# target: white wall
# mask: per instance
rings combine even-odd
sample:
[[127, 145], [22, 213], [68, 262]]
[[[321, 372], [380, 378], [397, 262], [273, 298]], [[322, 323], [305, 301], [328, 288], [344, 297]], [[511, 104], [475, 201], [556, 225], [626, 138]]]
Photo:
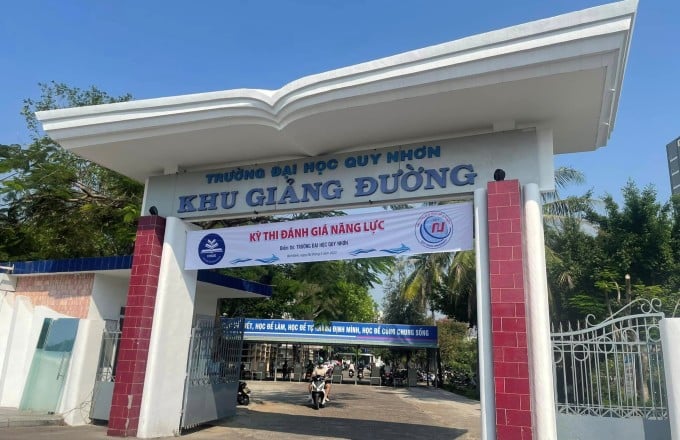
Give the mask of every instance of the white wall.
[[680, 440], [680, 318], [665, 318], [660, 321], [661, 338], [664, 362], [664, 368], [666, 383], [671, 439], [676, 440]]
[[104, 326], [104, 320], [88, 320], [80, 319], [76, 338], [73, 348], [72, 354], [61, 400], [56, 411], [64, 416], [64, 422], [70, 425], [81, 425], [89, 423], [89, 415], [99, 358], [99, 354]]
[[13, 292], [0, 291], [0, 383], [2, 382], [3, 372], [9, 339], [13, 314], [14, 314], [14, 306], [15, 298]]
[[216, 316], [217, 308], [217, 303], [220, 296], [213, 293], [197, 292], [195, 300], [195, 307], [194, 309], [195, 315]]
[[0, 406], [16, 407], [20, 405], [24, 387], [29, 371], [43, 323], [45, 318], [57, 318], [68, 317], [43, 306], [33, 307], [28, 297], [15, 296], [14, 308], [3, 369], [0, 375]]
[[112, 276], [99, 273], [95, 275], [93, 286], [92, 297], [89, 308], [88, 319], [97, 320], [118, 320], [120, 316], [120, 309], [125, 306], [126, 302], [129, 285], [129, 273], [125, 276]]

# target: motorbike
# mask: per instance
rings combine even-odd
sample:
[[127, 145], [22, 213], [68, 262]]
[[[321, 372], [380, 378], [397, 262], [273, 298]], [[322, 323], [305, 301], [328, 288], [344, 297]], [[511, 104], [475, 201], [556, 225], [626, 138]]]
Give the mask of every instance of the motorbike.
[[406, 369], [400, 369], [398, 370], [393, 372], [393, 382], [394, 386], [405, 386], [408, 382], [408, 370]]
[[364, 376], [364, 369], [363, 367], [359, 367], [357, 373], [357, 378], [361, 380]]
[[393, 386], [394, 384], [394, 380], [393, 375], [391, 371], [387, 372], [384, 368], [382, 369], [381, 370], [381, 383], [386, 386]]
[[355, 370], [354, 372], [354, 367], [352, 366], [350, 366], [348, 370], [348, 374], [350, 378], [353, 378], [354, 376]]
[[326, 380], [325, 376], [317, 375], [312, 378], [311, 387], [311, 397], [313, 405], [316, 410], [325, 406], [325, 401], [326, 395], [325, 386]]
[[237, 404], [246, 406], [250, 404], [250, 399], [249, 395], [251, 391], [247, 386], [247, 383], [243, 381], [239, 381], [239, 384], [237, 394]]

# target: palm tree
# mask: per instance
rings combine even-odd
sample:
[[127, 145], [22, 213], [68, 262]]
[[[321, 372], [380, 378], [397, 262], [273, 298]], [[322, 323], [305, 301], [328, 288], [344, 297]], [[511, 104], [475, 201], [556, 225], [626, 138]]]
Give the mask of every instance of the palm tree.
[[404, 285], [403, 297], [409, 301], [414, 301], [424, 307], [429, 306], [432, 316], [433, 323], [435, 318], [435, 311], [434, 294], [443, 284], [453, 253], [431, 253], [418, 255], [409, 259], [413, 266], [413, 270], [406, 279]]
[[[406, 280], [403, 295], [405, 299], [429, 305], [433, 320], [436, 302], [440, 311], [445, 309], [459, 319], [467, 318], [467, 322], [473, 322], [473, 302], [476, 298], [475, 263], [474, 251], [463, 251], [455, 253], [445, 253], [420, 255], [412, 258], [413, 270]], [[581, 172], [569, 167], [560, 167], [555, 170], [555, 190], [543, 194], [543, 210], [546, 231], [550, 228], [559, 228], [562, 220], [567, 217], [578, 217], [593, 204], [591, 191], [582, 196], [561, 198], [558, 192], [571, 184], [581, 184], [586, 180]], [[570, 273], [552, 274], [558, 283], [569, 283]], [[546, 246], [546, 257], [549, 262], [556, 262], [559, 257]], [[459, 311], [465, 309], [465, 315]], [[553, 267], [560, 266], [556, 263]]]
[[560, 167], [555, 170], [555, 190], [544, 194], [542, 198], [543, 206], [545, 245], [546, 265], [548, 269], [548, 293], [550, 305], [550, 312], [553, 320], [558, 320], [563, 306], [563, 298], [549, 286], [553, 286], [568, 290], [575, 288], [574, 280], [578, 277], [577, 269], [565, 263], [560, 256], [550, 246], [550, 238], [562, 233], [565, 225], [577, 222], [580, 226], [584, 223], [583, 214], [592, 208], [595, 203], [591, 189], [581, 196], [560, 197], [559, 191], [572, 184], [582, 184], [585, 180], [584, 175], [579, 171], [569, 167]]
[[555, 189], [542, 194], [543, 215], [546, 222], [546, 226], [554, 226], [559, 225], [560, 220], [569, 217], [576, 217], [580, 218], [587, 208], [591, 208], [594, 202], [591, 189], [582, 196], [572, 196], [564, 198], [560, 196], [559, 191], [564, 189], [570, 185], [577, 184], [582, 184], [586, 181], [583, 173], [570, 167], [558, 167], [554, 173]]
[[448, 268], [445, 279], [445, 289], [443, 293], [442, 301], [449, 304], [450, 308], [446, 311], [449, 316], [455, 317], [458, 321], [472, 323], [476, 322], [476, 295], [476, 270], [475, 254], [472, 250], [456, 252]]

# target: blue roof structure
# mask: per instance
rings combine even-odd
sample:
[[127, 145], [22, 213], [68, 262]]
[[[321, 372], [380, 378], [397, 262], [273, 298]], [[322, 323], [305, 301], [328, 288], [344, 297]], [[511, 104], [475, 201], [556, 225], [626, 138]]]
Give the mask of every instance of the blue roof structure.
[[[132, 255], [122, 256], [96, 257], [30, 261], [1, 263], [2, 266], [13, 267], [12, 275], [29, 275], [86, 272], [114, 270], [129, 270], [132, 266]], [[272, 287], [267, 285], [221, 274], [212, 270], [198, 270], [197, 280], [208, 284], [235, 289], [268, 297], [272, 296]]]

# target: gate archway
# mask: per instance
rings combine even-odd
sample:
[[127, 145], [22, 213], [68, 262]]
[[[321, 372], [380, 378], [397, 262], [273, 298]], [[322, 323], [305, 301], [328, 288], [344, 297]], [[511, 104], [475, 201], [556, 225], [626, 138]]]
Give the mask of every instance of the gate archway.
[[116, 383], [109, 434], [146, 437], [172, 435], [181, 412], [181, 386], [184, 364], [167, 353], [187, 352], [197, 271], [184, 268], [186, 234], [195, 229], [192, 221], [425, 200], [445, 200], [474, 196], [479, 301], [481, 354], [485, 377], [481, 379], [484, 437], [554, 439], [554, 409], [544, 404], [552, 392], [539, 192], [553, 190], [553, 154], [592, 150], [605, 145], [613, 128], [637, 3], [629, 0], [521, 25], [300, 79], [276, 91], [236, 90], [37, 113], [47, 133], [69, 151], [147, 184], [135, 251], [123, 340], [135, 361], [127, 382]]

